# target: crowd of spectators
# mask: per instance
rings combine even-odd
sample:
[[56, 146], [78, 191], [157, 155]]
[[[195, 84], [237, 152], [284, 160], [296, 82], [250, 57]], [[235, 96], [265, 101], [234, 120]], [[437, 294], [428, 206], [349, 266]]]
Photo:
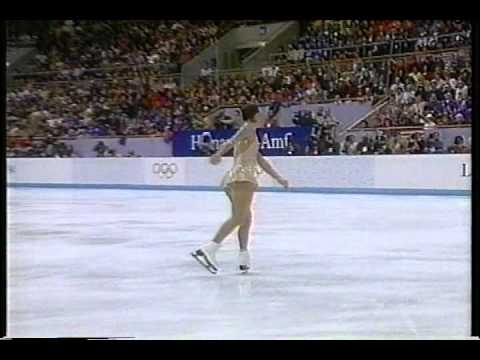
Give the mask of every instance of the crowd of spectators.
[[[471, 123], [471, 66], [467, 56], [451, 55], [448, 59], [441, 56], [411, 57], [391, 63], [389, 70], [387, 62], [353, 62], [349, 68], [342, 72], [334, 63], [316, 67], [287, 67], [247, 74], [227, 74], [220, 76], [218, 83], [215, 77], [203, 77], [188, 88], [180, 89], [177, 78], [171, 77], [156, 78], [150, 74], [139, 70], [132, 70], [131, 77], [107, 80], [64, 82], [31, 83], [7, 93], [7, 114], [8, 134], [14, 136], [44, 135], [61, 136], [156, 135], [188, 129], [201, 129], [209, 126], [204, 117], [220, 105], [279, 102], [283, 104], [353, 99], [373, 100], [390, 93], [394, 102], [385, 108], [374, 118], [362, 125], [368, 127], [381, 127], [426, 124], [424, 123], [447, 124]], [[391, 89], [386, 89], [387, 72], [391, 77]]]
[[151, 135], [163, 135], [167, 132], [194, 128], [195, 120], [201, 112], [201, 108], [191, 106], [175, 82], [168, 78], [151, 85], [137, 78], [108, 81], [98, 81], [30, 84], [7, 94], [7, 128], [9, 136], [36, 136], [73, 137]]
[[[73, 145], [54, 137], [49, 136], [45, 138], [41, 137], [33, 137], [14, 139], [10, 138], [7, 142], [7, 147], [6, 151], [7, 157], [51, 157], [64, 158], [81, 157], [75, 150]], [[124, 154], [119, 153], [114, 149], [107, 146], [103, 141], [99, 141], [92, 149], [95, 153], [97, 157], [141, 157], [137, 155], [133, 149]]]
[[169, 21], [76, 21], [68, 20], [61, 26], [53, 27], [48, 42], [37, 56], [36, 71], [55, 71], [55, 73], [40, 75], [51, 80], [68, 80], [82, 78], [114, 76], [120, 75], [123, 69], [106, 71], [101, 69], [121, 66], [158, 65], [156, 68], [164, 72], [179, 72], [179, 66], [189, 60], [201, 50], [215, 43], [224, 30], [229, 29], [213, 21], [190, 22], [185, 20]]
[[[220, 75], [217, 83], [216, 77], [208, 77], [199, 79], [191, 88], [186, 90], [187, 95], [193, 99], [202, 99], [206, 110], [214, 108], [219, 105], [241, 105], [249, 103], [263, 104], [270, 103], [281, 103], [284, 107], [294, 104], [336, 101], [340, 102], [353, 100], [370, 101], [374, 102], [386, 95], [386, 69], [385, 62], [373, 62], [367, 63], [355, 62], [346, 67], [339, 67], [334, 63], [313, 67], [282, 67], [264, 68], [256, 72]], [[224, 126], [217, 122], [218, 126]]]
[[9, 139], [7, 141], [6, 157], [11, 157], [78, 157], [78, 155], [75, 151], [72, 145], [68, 145], [64, 142], [56, 138], [50, 137], [42, 138], [27, 137], [29, 138]]
[[185, 89], [180, 89], [177, 78], [169, 77], [156, 78], [149, 74], [139, 70], [132, 70], [131, 77], [118, 79], [62, 82], [29, 83], [8, 93], [7, 98], [7, 128], [9, 136], [44, 136], [48, 135], [73, 137], [90, 136], [139, 135], [157, 135], [189, 129], [201, 129], [210, 126], [204, 119], [208, 113], [220, 105], [279, 102], [283, 103], [324, 101], [345, 98], [365, 98], [385, 95], [385, 68], [378, 62], [359, 66], [354, 65], [349, 71], [341, 72], [332, 64], [314, 68], [294, 68], [280, 69], [273, 74], [266, 74], [262, 71], [249, 75], [223, 75], [217, 83], [215, 77], [207, 77], [201, 78], [191, 86]]
[[451, 144], [445, 144], [441, 141], [439, 132], [436, 132], [427, 134], [423, 131], [419, 131], [409, 134], [402, 134], [397, 131], [390, 131], [386, 132], [379, 132], [374, 135], [365, 134], [358, 139], [355, 134], [348, 134], [343, 141], [338, 141], [332, 133], [320, 133], [311, 136], [306, 140], [306, 144], [304, 148], [292, 142], [288, 145], [287, 154], [293, 156], [313, 156], [336, 155], [371, 155], [404, 154], [432, 154], [455, 153], [470, 153], [472, 145], [461, 136], [456, 136]]
[[233, 28], [243, 25], [250, 25], [261, 21], [241, 20], [204, 20], [200, 21], [178, 20], [137, 21], [125, 20], [101, 21], [97, 20], [68, 20], [51, 23], [43, 42], [39, 43], [39, 51], [27, 74], [15, 74], [17, 79], [32, 78], [39, 80], [70, 80], [119, 77], [127, 75], [131, 67], [148, 66], [157, 73], [179, 73], [181, 65], [187, 62], [204, 49], [216, 43], [218, 39]]
[[439, 132], [435, 132], [427, 134], [423, 131], [419, 131], [408, 134], [402, 134], [398, 131], [389, 131], [383, 132], [381, 131], [372, 136], [363, 135], [358, 142], [353, 134], [346, 136], [340, 147], [340, 154], [351, 155], [386, 154], [418, 154], [451, 153], [466, 153], [470, 151], [470, 147], [462, 136], [457, 136], [454, 140], [452, 144], [445, 144], [441, 141]]
[[[159, 63], [181, 64], [179, 54], [193, 54], [211, 42], [230, 26], [239, 26], [240, 22], [141, 21], [137, 22], [107, 21], [67, 21], [52, 27], [55, 40], [44, 40], [45, 53], [38, 58], [44, 70], [61, 69], [55, 76], [56, 81], [28, 81], [7, 93], [7, 134], [13, 139], [39, 137], [50, 138], [49, 142], [36, 141], [34, 146], [18, 145], [32, 154], [55, 154], [68, 157], [69, 150], [51, 139], [109, 136], [163, 136], [169, 142], [177, 131], [231, 127], [231, 120], [219, 116], [212, 122], [209, 114], [222, 105], [232, 105], [276, 103], [286, 107], [292, 104], [358, 100], [375, 102], [389, 95], [390, 100], [384, 108], [362, 123], [359, 127], [386, 127], [459, 124], [471, 124], [471, 65], [469, 52], [453, 52], [446, 54], [398, 57], [379, 61], [356, 59], [309, 65], [267, 66], [256, 71], [216, 74], [211, 70], [212, 64], [207, 64], [199, 79], [186, 88], [180, 88], [180, 78], [172, 75], [164, 75]], [[469, 24], [461, 21], [378, 21], [368, 22], [323, 20], [312, 24], [310, 28], [322, 32], [332, 46], [329, 35], [336, 32], [348, 37], [350, 43], [366, 41], [362, 38], [368, 35], [368, 42], [379, 40], [376, 36], [409, 37], [413, 35], [434, 36], [446, 33], [469, 32]], [[308, 153], [341, 152], [342, 146], [336, 142], [334, 134], [324, 134], [318, 145], [311, 139]], [[300, 114], [294, 123], [300, 126], [310, 126], [318, 120]], [[99, 73], [92, 66], [128, 65]], [[153, 34], [152, 40], [144, 43], [142, 39]], [[290, 152], [300, 151], [292, 143]], [[163, 55], [151, 59], [157, 51]], [[13, 142], [8, 149], [15, 149]], [[161, 50], [170, 46], [169, 51]]]
[[447, 56], [439, 56], [413, 57], [391, 62], [390, 103], [374, 115], [374, 117], [363, 122], [361, 126], [366, 127], [430, 126], [437, 125], [452, 125], [471, 124], [472, 119], [471, 68], [469, 56], [454, 54]]
[[[130, 77], [117, 79], [65, 82], [30, 83], [7, 94], [7, 129], [10, 136], [60, 136], [77, 137], [100, 136], [167, 135], [167, 140], [177, 131], [195, 129], [205, 129], [212, 125], [205, 118], [211, 111], [221, 105], [275, 102], [285, 104], [308, 102], [343, 101], [350, 99], [374, 100], [390, 93], [394, 101], [362, 126], [381, 127], [424, 124], [429, 122], [440, 124], [471, 123], [471, 67], [465, 56], [450, 56], [449, 60], [438, 56], [421, 58], [413, 57], [392, 63], [389, 70], [386, 62], [354, 62], [342, 72], [334, 63], [316, 67], [293, 67], [275, 68], [248, 74], [223, 74], [217, 83], [216, 77], [203, 77], [188, 88], [180, 89], [177, 78], [171, 77], [156, 78], [140, 70], [133, 70]], [[392, 79], [391, 89], [385, 89], [388, 70]]]
[[325, 60], [378, 56], [428, 50], [438, 50], [471, 45], [471, 23], [461, 20], [319, 20], [308, 23], [305, 29], [300, 37], [288, 45], [280, 48], [278, 53], [273, 58], [278, 62], [317, 62]]

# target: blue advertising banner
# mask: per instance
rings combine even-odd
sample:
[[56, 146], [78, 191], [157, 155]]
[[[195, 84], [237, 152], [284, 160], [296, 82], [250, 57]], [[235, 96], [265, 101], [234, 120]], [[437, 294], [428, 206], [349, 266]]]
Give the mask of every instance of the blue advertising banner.
[[[288, 155], [289, 149], [289, 145], [293, 143], [297, 150], [297, 155], [305, 149], [308, 138], [312, 133], [312, 127], [277, 127], [273, 128], [265, 128], [256, 130], [262, 154], [266, 156], [283, 156]], [[174, 138], [173, 145], [173, 156], [205, 156], [216, 150], [221, 143], [229, 139], [235, 132], [235, 130], [201, 130], [199, 131], [185, 131], [177, 133]]]

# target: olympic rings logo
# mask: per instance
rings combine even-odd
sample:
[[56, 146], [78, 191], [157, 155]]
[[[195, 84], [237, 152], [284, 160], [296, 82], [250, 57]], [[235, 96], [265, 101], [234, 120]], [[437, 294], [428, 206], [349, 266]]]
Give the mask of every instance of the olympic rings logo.
[[163, 178], [169, 179], [173, 177], [177, 172], [178, 170], [178, 166], [174, 163], [154, 163], [152, 166], [152, 170], [153, 174], [155, 174], [159, 175], [159, 177], [165, 179]]

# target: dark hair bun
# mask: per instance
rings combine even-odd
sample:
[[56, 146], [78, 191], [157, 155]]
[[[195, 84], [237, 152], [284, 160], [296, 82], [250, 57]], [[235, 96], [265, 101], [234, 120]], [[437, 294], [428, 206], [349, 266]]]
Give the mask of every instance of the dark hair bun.
[[250, 105], [246, 105], [241, 109], [243, 118], [245, 121], [253, 119], [253, 118], [259, 111], [258, 106], [253, 104], [248, 104]]

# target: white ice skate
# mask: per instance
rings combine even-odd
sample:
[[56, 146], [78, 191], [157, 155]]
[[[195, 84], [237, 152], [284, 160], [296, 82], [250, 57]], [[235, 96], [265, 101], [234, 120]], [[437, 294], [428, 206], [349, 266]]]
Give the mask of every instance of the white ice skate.
[[197, 261], [200, 264], [210, 272], [215, 275], [219, 270], [216, 259], [216, 252], [220, 246], [217, 244], [207, 244], [207, 245], [191, 253], [191, 254]]
[[250, 255], [248, 251], [240, 251], [239, 256], [239, 268], [242, 274], [243, 273], [247, 273], [250, 269]]

